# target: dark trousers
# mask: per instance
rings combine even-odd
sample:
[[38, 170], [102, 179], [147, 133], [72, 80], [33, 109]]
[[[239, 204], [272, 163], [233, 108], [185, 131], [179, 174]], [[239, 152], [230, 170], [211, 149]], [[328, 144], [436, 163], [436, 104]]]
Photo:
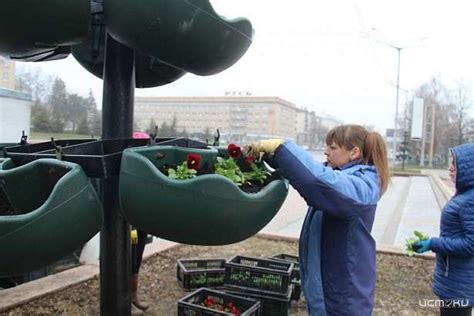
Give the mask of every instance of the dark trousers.
[[454, 307], [448, 306], [450, 307], [440, 307], [440, 315], [443, 316], [471, 316], [472, 309], [473, 308], [469, 306], [467, 307]]
[[138, 240], [137, 244], [132, 244], [132, 256], [131, 261], [132, 259], [132, 274], [138, 274], [142, 261], [144, 249], [146, 244], [147, 234], [146, 232], [139, 230], [137, 230]]

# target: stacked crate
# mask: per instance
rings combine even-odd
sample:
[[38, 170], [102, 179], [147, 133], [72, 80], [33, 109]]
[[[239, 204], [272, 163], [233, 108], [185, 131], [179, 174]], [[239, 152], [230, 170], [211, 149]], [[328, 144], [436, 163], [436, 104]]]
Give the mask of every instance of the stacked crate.
[[211, 288], [222, 287], [224, 283], [225, 270], [224, 266], [226, 259], [219, 258], [217, 259], [181, 259], [177, 260], [177, 279], [183, 289], [190, 290], [205, 287]]
[[192, 316], [231, 315], [254, 316], [261, 316], [260, 302], [256, 300], [234, 295], [220, 291], [205, 288], [201, 288], [184, 297], [178, 301], [178, 316]]
[[254, 299], [260, 301], [262, 308], [262, 315], [281, 316], [287, 316], [290, 307], [290, 303], [293, 287], [291, 276], [292, 276], [294, 264], [282, 261], [242, 256], [236, 256], [225, 263], [225, 276], [224, 287], [226, 292], [232, 294]]
[[292, 300], [297, 301], [300, 299], [301, 295], [301, 283], [300, 276], [299, 261], [299, 257], [297, 256], [286, 254], [280, 254], [270, 257], [269, 259], [288, 262], [293, 263], [294, 265], [292, 276], [291, 278], [293, 286], [293, 290], [291, 298]]
[[[291, 300], [299, 300], [301, 292], [298, 257], [285, 254], [278, 254], [267, 259], [237, 255], [228, 260], [224, 259], [181, 259], [177, 261], [177, 280], [185, 290], [200, 289], [181, 299], [178, 303], [178, 315], [233, 315], [231, 307], [240, 304], [241, 308], [248, 309], [248, 315], [288, 316]], [[219, 311], [207, 308], [206, 303], [218, 301], [218, 308], [224, 306], [225, 310]], [[257, 310], [254, 305], [246, 306], [248, 302], [260, 303]], [[243, 298], [251, 300], [244, 304], [236, 298]], [[242, 311], [238, 312], [243, 315]]]

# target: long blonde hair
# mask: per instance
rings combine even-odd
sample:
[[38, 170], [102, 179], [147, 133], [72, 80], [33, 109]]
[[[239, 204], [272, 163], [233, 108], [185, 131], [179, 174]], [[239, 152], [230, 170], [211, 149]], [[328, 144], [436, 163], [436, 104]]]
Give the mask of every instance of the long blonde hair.
[[358, 125], [342, 125], [336, 127], [329, 131], [326, 137], [326, 143], [329, 147], [333, 143], [348, 150], [358, 147], [362, 153], [362, 163], [368, 165], [373, 165], [375, 166], [380, 183], [381, 196], [386, 192], [390, 178], [390, 171], [388, 162], [386, 145], [384, 140], [380, 134], [376, 132], [370, 132], [362, 126]]

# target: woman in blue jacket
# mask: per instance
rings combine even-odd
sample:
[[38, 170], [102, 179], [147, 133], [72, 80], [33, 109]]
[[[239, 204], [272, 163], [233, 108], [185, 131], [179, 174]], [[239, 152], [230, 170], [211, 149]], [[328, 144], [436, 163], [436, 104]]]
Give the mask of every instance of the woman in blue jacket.
[[390, 177], [385, 142], [378, 133], [367, 131], [364, 127], [356, 125], [344, 125], [335, 128], [328, 133], [326, 140], [327, 148], [325, 152], [327, 159], [326, 164], [315, 161], [311, 155], [291, 141], [284, 141], [280, 139], [264, 140], [247, 147], [247, 153], [257, 157], [261, 152], [274, 154], [272, 162], [282, 173], [305, 200], [309, 207], [303, 226], [299, 242], [300, 272], [303, 290], [310, 315], [371, 315], [373, 309], [376, 277], [376, 258], [375, 241], [370, 234], [378, 201], [387, 188]]
[[452, 161], [448, 171], [455, 185], [456, 193], [442, 209], [440, 227], [440, 237], [433, 237], [428, 240], [419, 242], [414, 246], [417, 252], [421, 253], [431, 250], [436, 253], [436, 266], [434, 271], [432, 288], [434, 293], [444, 302], [440, 308], [441, 315], [471, 315], [472, 306], [474, 306], [474, 143], [457, 146], [452, 151]]

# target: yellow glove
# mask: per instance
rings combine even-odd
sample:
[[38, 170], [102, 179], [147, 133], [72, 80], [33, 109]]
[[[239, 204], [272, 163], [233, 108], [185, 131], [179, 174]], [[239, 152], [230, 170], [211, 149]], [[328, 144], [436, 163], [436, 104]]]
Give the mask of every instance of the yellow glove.
[[273, 154], [280, 145], [283, 144], [284, 140], [282, 139], [266, 139], [268, 140], [263, 140], [256, 143], [251, 144], [244, 147], [244, 151], [246, 156], [250, 156], [254, 157], [259, 158], [261, 153], [266, 154]]
[[132, 229], [131, 232], [131, 239], [132, 245], [134, 245], [138, 244], [138, 233], [136, 229]]

